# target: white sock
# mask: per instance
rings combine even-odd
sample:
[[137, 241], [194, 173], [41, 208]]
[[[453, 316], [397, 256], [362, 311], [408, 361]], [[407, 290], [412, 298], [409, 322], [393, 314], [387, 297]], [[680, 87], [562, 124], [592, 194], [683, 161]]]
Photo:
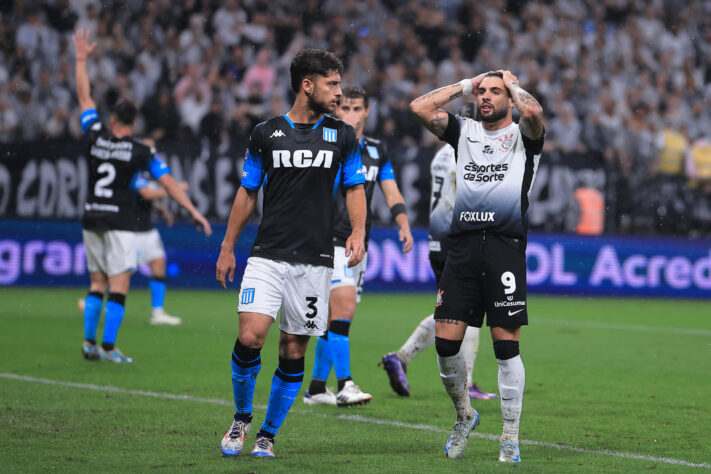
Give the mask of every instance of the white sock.
[[467, 387], [472, 386], [474, 364], [476, 359], [479, 343], [479, 333], [480, 329], [475, 327], [469, 326], [467, 329], [462, 343], [461, 352], [463, 354], [467, 369]]
[[397, 352], [397, 357], [406, 364], [409, 364], [417, 354], [434, 343], [435, 333], [435, 323], [433, 315], [429, 315], [421, 321], [417, 327], [400, 349]]
[[508, 440], [518, 442], [519, 425], [522, 408], [522, 400], [525, 383], [525, 370], [520, 355], [507, 360], [501, 360], [497, 359], [498, 367], [498, 384], [501, 397], [501, 410], [503, 422], [502, 436], [501, 441]]
[[461, 349], [458, 354], [450, 357], [445, 357], [437, 356], [438, 364], [441, 378], [446, 390], [454, 404], [458, 419], [461, 418], [473, 418], [473, 413], [466, 383], [466, 365]]

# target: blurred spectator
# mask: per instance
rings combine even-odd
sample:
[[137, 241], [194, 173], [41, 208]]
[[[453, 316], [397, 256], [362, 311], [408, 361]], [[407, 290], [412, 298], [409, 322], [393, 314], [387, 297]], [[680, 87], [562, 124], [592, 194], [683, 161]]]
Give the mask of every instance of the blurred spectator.
[[[270, 95], [276, 76], [276, 72], [270, 63], [271, 57], [271, 50], [267, 48], [263, 48], [257, 53], [255, 62], [247, 71], [244, 78], [244, 84], [247, 89], [251, 91], [258, 91], [263, 99]], [[258, 84], [256, 88], [252, 87], [254, 84]]]
[[201, 120], [209, 110], [211, 101], [211, 88], [201, 76], [201, 68], [193, 64], [188, 66], [186, 75], [179, 81], [175, 88], [173, 93], [181, 119], [181, 123], [189, 128], [194, 135], [198, 135]]

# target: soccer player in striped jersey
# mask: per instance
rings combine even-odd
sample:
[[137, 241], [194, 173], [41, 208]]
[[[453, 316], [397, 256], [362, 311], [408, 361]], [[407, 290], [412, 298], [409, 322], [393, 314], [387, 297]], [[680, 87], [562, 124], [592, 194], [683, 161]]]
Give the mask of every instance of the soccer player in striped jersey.
[[[114, 345], [124, 313], [125, 300], [132, 272], [137, 268], [135, 197], [129, 185], [137, 171], [145, 170], [165, 188], [169, 195], [188, 211], [197, 225], [209, 236], [212, 228], [170, 174], [168, 166], [157, 157], [150, 148], [131, 136], [137, 112], [135, 105], [122, 99], [112, 108], [109, 131], [104, 129], [91, 96], [86, 61], [97, 44], [90, 42], [90, 33], [79, 28], [73, 37], [76, 62], [76, 88], [81, 110], [81, 125], [88, 148], [89, 190], [82, 221], [83, 237], [91, 283], [84, 310], [85, 332], [82, 354], [88, 360], [104, 360], [119, 363], [133, 362]], [[99, 348], [96, 343], [96, 332], [102, 309], [104, 294], [109, 287], [102, 344]]]
[[329, 295], [334, 256], [332, 214], [332, 195], [337, 175], [345, 190], [345, 199], [352, 230], [345, 243], [344, 253], [350, 267], [356, 266], [364, 256], [366, 205], [360, 148], [353, 127], [327, 114], [334, 112], [342, 93], [340, 88], [342, 64], [334, 54], [323, 50], [304, 49], [295, 56], [290, 67], [291, 83], [296, 99], [290, 111], [257, 125], [251, 135], [241, 183], [231, 211], [216, 270], [217, 281], [224, 287], [226, 278], [232, 281], [235, 268], [234, 246], [256, 204], [258, 191], [264, 184], [263, 217], [242, 279], [239, 297], [239, 330], [232, 354], [232, 380], [236, 410], [233, 423], [221, 442], [221, 450], [226, 457], [239, 455], [251, 427], [254, 387], [261, 365], [260, 353], [270, 327], [280, 310], [279, 363], [274, 374], [266, 417], [257, 435], [252, 455], [256, 457], [274, 457], [274, 440], [302, 384], [304, 371], [304, 358], [310, 336], [320, 336], [327, 328]]
[[[337, 179], [335, 192], [337, 197], [334, 218], [334, 263], [329, 302], [329, 328], [317, 341], [312, 380], [303, 400], [308, 405], [322, 404], [348, 406], [367, 404], [372, 400], [371, 394], [363, 392], [352, 380], [350, 366], [350, 348], [349, 329], [355, 313], [357, 303], [360, 302], [364, 276], [367, 264], [367, 253], [359, 264], [351, 268], [346, 261], [344, 247], [351, 228], [343, 192]], [[365, 123], [369, 113], [369, 104], [366, 92], [360, 86], [343, 89], [343, 95], [335, 114], [355, 129], [360, 147], [365, 179], [365, 189], [368, 211], [365, 242], [367, 252], [372, 212], [370, 208], [376, 184], [380, 186], [393, 218], [399, 226], [399, 235], [403, 253], [409, 252], [414, 244], [409, 226], [404, 200], [398, 188], [390, 159], [384, 146], [380, 141], [364, 135]], [[325, 386], [332, 366], [335, 370], [338, 386], [336, 395]]]
[[[472, 408], [466, 387], [465, 364], [460, 349], [467, 326], [481, 327], [485, 318], [490, 329], [499, 370], [498, 376], [503, 425], [499, 454], [501, 462], [520, 462], [518, 435], [525, 379], [525, 373], [519, 350], [520, 328], [528, 323], [526, 293], [526, 251], [528, 198], [542, 152], [544, 137], [542, 108], [536, 99], [520, 87], [517, 79], [510, 71], [496, 71], [482, 74], [436, 90], [415, 99], [410, 108], [426, 128], [454, 148], [457, 161], [457, 189], [450, 235], [451, 239], [443, 273], [440, 279], [435, 311], [435, 341], [441, 378], [456, 410], [456, 421], [445, 447], [445, 455], [456, 459], [464, 453], [469, 435], [479, 422], [479, 414]], [[476, 93], [477, 119], [452, 115], [440, 108], [447, 103], [472, 92]], [[512, 112], [515, 106], [521, 117], [519, 123], [513, 122]]]

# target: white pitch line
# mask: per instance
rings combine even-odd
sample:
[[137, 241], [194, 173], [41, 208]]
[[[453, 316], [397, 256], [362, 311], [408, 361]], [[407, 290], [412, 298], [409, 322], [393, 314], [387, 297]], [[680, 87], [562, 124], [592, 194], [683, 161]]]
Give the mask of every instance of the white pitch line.
[[552, 324], [602, 329], [628, 330], [632, 331], [656, 333], [699, 336], [711, 336], [711, 330], [692, 328], [682, 328], [639, 325], [623, 324], [602, 322], [598, 321], [574, 320], [569, 320], [541, 317], [531, 317], [533, 323], [539, 322], [543, 323]]
[[[220, 399], [196, 397], [166, 393], [138, 390], [123, 389], [116, 387], [63, 381], [26, 376], [9, 373], [0, 373], [0, 378], [50, 385], [54, 385], [99, 391], [141, 396], [164, 399], [232, 406], [233, 402]], [[521, 444], [589, 454], [594, 454], [691, 467], [711, 469], [711, 463], [695, 463], [688, 461], [663, 457], [658, 457], [605, 450], [594, 450], [559, 444], [541, 442], [529, 440], [520, 440]], [[386, 420], [346, 414], [330, 415], [301, 410], [292, 410], [294, 414], [306, 415], [333, 420], [341, 420], [405, 428], [441, 433], [449, 433], [450, 431], [431, 425], [407, 423], [391, 420]], [[500, 436], [491, 434], [472, 432], [470, 436], [491, 440], [498, 441]], [[266, 409], [266, 406], [254, 405], [259, 409]]]

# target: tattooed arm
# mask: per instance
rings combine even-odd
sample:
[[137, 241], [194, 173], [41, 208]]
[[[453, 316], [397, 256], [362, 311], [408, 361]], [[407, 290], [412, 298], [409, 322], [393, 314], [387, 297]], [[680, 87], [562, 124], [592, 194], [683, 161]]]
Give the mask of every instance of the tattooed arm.
[[[449, 119], [446, 111], [441, 108], [446, 104], [464, 95], [464, 91], [461, 83], [456, 83], [435, 90], [417, 98], [410, 103], [410, 109], [427, 129], [437, 136], [441, 138], [447, 128]], [[476, 91], [485, 74], [482, 74], [474, 78], [468, 79], [472, 84], [470, 91]]]
[[544, 129], [542, 108], [538, 101], [529, 93], [521, 88], [515, 75], [508, 71], [500, 71], [503, 75], [503, 79], [519, 111], [521, 118], [519, 125], [521, 132], [528, 138], [535, 140], [541, 137]]

